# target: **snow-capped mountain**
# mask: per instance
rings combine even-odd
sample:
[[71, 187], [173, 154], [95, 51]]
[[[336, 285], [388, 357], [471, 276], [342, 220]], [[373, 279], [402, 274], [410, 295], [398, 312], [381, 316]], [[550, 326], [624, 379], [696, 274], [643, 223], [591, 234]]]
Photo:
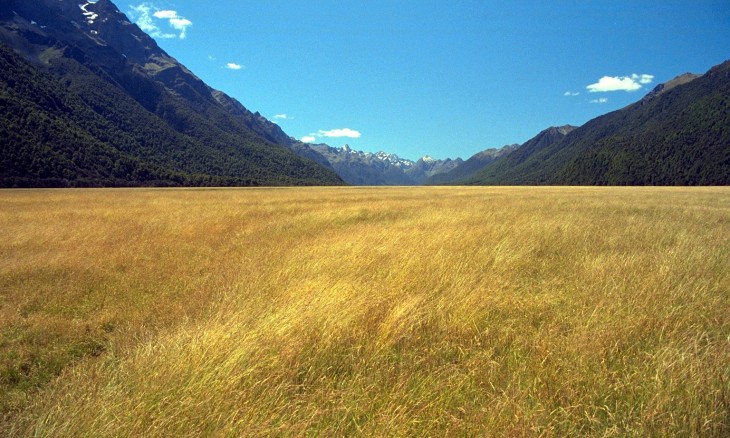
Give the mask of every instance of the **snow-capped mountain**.
[[380, 151], [375, 153], [353, 150], [348, 144], [336, 149], [323, 143], [309, 146], [323, 156], [345, 182], [355, 185], [421, 185], [431, 176], [444, 172], [448, 172], [462, 162], [461, 158], [440, 160], [425, 156], [416, 161], [402, 158], [395, 154]]

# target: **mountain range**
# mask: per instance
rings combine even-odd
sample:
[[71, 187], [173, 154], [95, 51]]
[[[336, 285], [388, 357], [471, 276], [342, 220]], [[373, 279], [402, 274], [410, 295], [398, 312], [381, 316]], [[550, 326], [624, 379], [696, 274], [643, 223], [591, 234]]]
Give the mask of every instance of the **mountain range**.
[[721, 63], [703, 75], [687, 73], [658, 86], [633, 105], [596, 118], [579, 127], [568, 125], [548, 128], [523, 144], [483, 150], [466, 160], [460, 158], [439, 160], [425, 156], [414, 162], [385, 152], [372, 153], [353, 150], [347, 145], [337, 148], [322, 144], [305, 144], [289, 136], [278, 126], [221, 91], [213, 89], [167, 53], [108, 0], [83, 3], [73, 0], [2, 0], [0, 10], [0, 187], [331, 185], [509, 184], [610, 185], [730, 185], [730, 62]]
[[431, 176], [450, 171], [462, 163], [461, 158], [438, 160], [426, 155], [415, 161], [402, 158], [394, 154], [387, 153], [382, 151], [374, 153], [352, 150], [348, 144], [336, 149], [325, 144], [318, 144], [310, 146], [325, 158], [346, 183], [356, 185], [423, 185]]

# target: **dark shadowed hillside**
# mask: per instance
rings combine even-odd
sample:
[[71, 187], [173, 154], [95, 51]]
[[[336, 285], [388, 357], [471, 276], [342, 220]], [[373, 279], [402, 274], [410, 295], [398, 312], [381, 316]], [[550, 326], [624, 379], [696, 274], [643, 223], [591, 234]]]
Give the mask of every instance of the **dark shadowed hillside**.
[[223, 93], [211, 88], [166, 53], [108, 0], [80, 5], [78, 1], [60, 0], [12, 1], [0, 3], [0, 100], [4, 109], [0, 115], [0, 186], [244, 185], [342, 184], [341, 180], [317, 153], [292, 140], [277, 126]]

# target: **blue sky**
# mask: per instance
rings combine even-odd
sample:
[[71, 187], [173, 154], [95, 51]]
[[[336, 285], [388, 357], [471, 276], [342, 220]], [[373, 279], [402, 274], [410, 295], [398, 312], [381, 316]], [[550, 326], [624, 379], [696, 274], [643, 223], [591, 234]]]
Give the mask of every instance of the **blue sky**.
[[278, 124], [292, 137], [373, 152], [382, 150], [413, 159], [427, 154], [437, 158], [466, 158], [483, 149], [524, 142], [551, 125], [578, 124], [636, 101], [655, 86], [685, 72], [703, 73], [730, 57], [730, 4], [725, 1], [476, 1], [334, 0], [290, 1], [280, 0], [208, 2], [193, 0], [116, 1], [118, 7], [154, 37], [160, 46], [214, 88], [220, 89]]

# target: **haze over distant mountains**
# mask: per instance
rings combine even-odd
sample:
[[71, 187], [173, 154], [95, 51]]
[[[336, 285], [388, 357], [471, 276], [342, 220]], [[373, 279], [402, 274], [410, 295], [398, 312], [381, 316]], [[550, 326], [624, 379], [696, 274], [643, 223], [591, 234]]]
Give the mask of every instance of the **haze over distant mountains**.
[[74, 0], [6, 0], [0, 4], [0, 145], [0, 186], [117, 186], [324, 185], [517, 184], [706, 185], [730, 183], [730, 62], [722, 63], [703, 75], [685, 74], [657, 87], [638, 102], [590, 121], [580, 127], [566, 126], [548, 128], [523, 144], [487, 149], [465, 160], [459, 158], [436, 160], [427, 156], [413, 162], [385, 152], [367, 153], [344, 147], [305, 144], [285, 134], [280, 127], [220, 91], [214, 90], [164, 51], [109, 0], [81, 4]]
[[511, 145], [506, 145], [500, 148], [490, 148], [477, 153], [465, 161], [461, 161], [459, 164], [449, 171], [435, 174], [426, 180], [426, 184], [433, 185], [446, 184], [453, 183], [464, 180], [473, 174], [484, 168], [496, 159], [501, 156], [511, 152], [519, 147], [519, 144], [513, 144]]

